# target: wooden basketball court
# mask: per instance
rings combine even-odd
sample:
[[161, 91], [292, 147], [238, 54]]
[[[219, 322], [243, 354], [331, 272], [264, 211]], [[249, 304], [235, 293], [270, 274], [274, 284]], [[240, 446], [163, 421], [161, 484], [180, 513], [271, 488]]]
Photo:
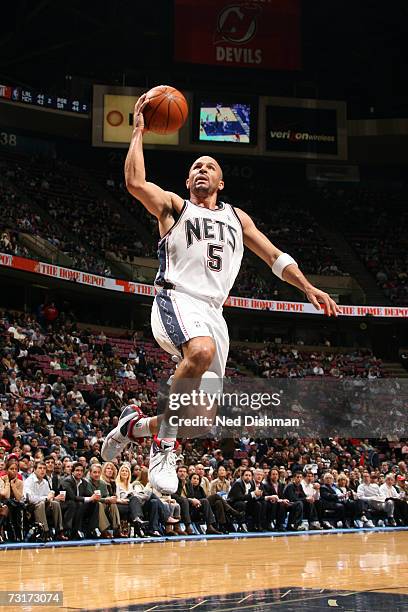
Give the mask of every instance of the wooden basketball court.
[[280, 608], [287, 610], [321, 610], [335, 607], [346, 610], [408, 610], [408, 531], [387, 531], [230, 539], [211, 539], [132, 543], [57, 548], [1, 550], [0, 591], [15, 589], [26, 591], [45, 590], [63, 591], [63, 607], [9, 606], [5, 610], [119, 610], [139, 610], [159, 612], [163, 610], [266, 610]]

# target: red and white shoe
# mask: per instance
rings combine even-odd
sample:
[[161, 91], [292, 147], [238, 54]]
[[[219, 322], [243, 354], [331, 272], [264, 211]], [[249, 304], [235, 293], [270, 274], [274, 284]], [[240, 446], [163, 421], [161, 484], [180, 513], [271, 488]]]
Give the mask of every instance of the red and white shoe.
[[[146, 417], [138, 406], [133, 404], [125, 407], [122, 412], [119, 419], [118, 424], [105, 438], [101, 451], [102, 458], [106, 461], [112, 461], [115, 457], [119, 456], [126, 446], [136, 440], [133, 436], [137, 431], [137, 425], [141, 419], [146, 419]], [[130, 432], [132, 434], [132, 438], [128, 436]]]
[[177, 457], [174, 451], [178, 445], [177, 440], [160, 440], [155, 436], [150, 450], [149, 473], [149, 480], [152, 487], [164, 494], [172, 494], [176, 492], [178, 487], [178, 479], [176, 471], [176, 461]]

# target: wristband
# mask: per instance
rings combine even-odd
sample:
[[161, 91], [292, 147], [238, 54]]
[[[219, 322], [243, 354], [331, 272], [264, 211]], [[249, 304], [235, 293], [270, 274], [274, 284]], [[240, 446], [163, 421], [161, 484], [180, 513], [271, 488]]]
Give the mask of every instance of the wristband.
[[285, 268], [289, 265], [293, 264], [298, 265], [296, 261], [287, 253], [283, 253], [279, 255], [272, 266], [272, 272], [282, 280], [283, 280], [282, 274]]

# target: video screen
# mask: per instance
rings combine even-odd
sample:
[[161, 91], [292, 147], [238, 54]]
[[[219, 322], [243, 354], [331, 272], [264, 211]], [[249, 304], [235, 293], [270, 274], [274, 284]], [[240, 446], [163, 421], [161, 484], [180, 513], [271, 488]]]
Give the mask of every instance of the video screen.
[[222, 142], [246, 144], [253, 144], [255, 131], [254, 126], [255, 121], [254, 114], [254, 104], [247, 102], [229, 102], [225, 100], [199, 100], [199, 116], [196, 120], [198, 123], [198, 136], [196, 139], [202, 142]]

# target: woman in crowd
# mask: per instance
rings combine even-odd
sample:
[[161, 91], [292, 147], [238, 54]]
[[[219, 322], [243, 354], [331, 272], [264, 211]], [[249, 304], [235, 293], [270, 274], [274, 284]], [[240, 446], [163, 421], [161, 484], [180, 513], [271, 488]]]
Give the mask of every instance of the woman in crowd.
[[[148, 470], [145, 466], [141, 466], [140, 469], [138, 478], [132, 482], [133, 494], [139, 501], [143, 509], [143, 513], [148, 522], [148, 534], [154, 536], [160, 536], [161, 525], [166, 525], [169, 517], [169, 511], [167, 506], [154, 494], [152, 489], [148, 485]], [[136, 466], [134, 470], [138, 470]]]
[[8, 460], [6, 464], [6, 474], [0, 478], [0, 503], [6, 506], [7, 510], [0, 518], [8, 515], [8, 520], [12, 537], [16, 541], [23, 541], [23, 523], [24, 513], [23, 490], [23, 480], [18, 478], [18, 460], [13, 458]]
[[[113, 497], [117, 496], [117, 486], [116, 484], [117, 470], [115, 466], [112, 462], [105, 462], [102, 466], [101, 475], [101, 479], [106, 485], [109, 497]], [[127, 533], [122, 529], [122, 525], [117, 526], [115, 520], [114, 536], [119, 537], [127, 537]], [[119, 506], [115, 504], [119, 510]]]
[[181, 529], [179, 523], [181, 519], [181, 515], [180, 504], [169, 495], [167, 495], [153, 488], [149, 482], [146, 486], [146, 490], [151, 491], [153, 497], [157, 497], [165, 507], [168, 517], [165, 526], [165, 534], [169, 536], [180, 535], [186, 535], [185, 531]]
[[231, 487], [230, 482], [227, 478], [227, 470], [222, 464], [218, 469], [217, 474], [217, 478], [211, 481], [210, 486], [210, 495], [218, 494], [221, 497], [227, 497], [228, 494]]
[[244, 518], [244, 514], [234, 509], [226, 500], [231, 487], [230, 482], [227, 478], [227, 469], [222, 465], [220, 465], [217, 472], [217, 478], [210, 482], [210, 494], [208, 498], [211, 508], [214, 514], [220, 529], [223, 533], [228, 533], [228, 528], [229, 518], [230, 518], [240, 521]]
[[356, 469], [351, 472], [350, 475], [349, 479], [348, 486], [350, 490], [356, 493], [357, 489], [361, 482], [360, 472]]
[[[123, 463], [119, 469], [116, 479], [116, 487], [117, 503], [122, 521], [125, 521], [131, 524], [139, 537], [144, 537], [143, 527], [146, 525], [143, 516], [143, 506], [140, 500], [135, 496], [133, 487], [131, 483], [131, 467], [129, 463]], [[122, 529], [124, 526], [122, 522]]]
[[6, 521], [9, 514], [9, 509], [6, 503], [4, 503], [6, 498], [9, 491], [10, 486], [7, 479], [7, 475], [0, 478], [0, 543], [3, 543], [5, 540], [4, 525]]
[[[337, 478], [337, 485], [335, 485], [338, 492], [339, 499], [343, 504], [345, 508], [346, 520], [346, 527], [351, 527], [350, 522], [361, 521], [366, 522], [367, 520], [365, 516], [366, 506], [365, 502], [358, 498], [356, 493], [349, 487], [349, 479], [344, 473], [340, 473]], [[356, 526], [360, 526], [357, 522]]]

